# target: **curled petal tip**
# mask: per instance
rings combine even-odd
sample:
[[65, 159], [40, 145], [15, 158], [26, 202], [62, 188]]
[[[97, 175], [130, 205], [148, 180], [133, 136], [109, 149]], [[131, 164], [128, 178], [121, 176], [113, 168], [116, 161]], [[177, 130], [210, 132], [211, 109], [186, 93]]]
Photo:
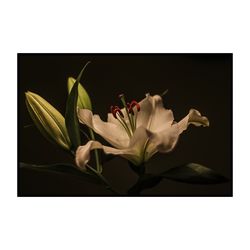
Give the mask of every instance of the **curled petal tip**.
[[207, 127], [211, 126], [210, 125], [210, 123], [207, 117], [204, 117], [204, 125], [202, 126]]

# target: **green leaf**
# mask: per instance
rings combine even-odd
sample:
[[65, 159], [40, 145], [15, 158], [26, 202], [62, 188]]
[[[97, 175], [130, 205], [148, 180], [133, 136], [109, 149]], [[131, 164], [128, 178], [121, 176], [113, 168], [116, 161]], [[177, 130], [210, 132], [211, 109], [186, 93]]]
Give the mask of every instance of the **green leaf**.
[[162, 177], [165, 178], [176, 181], [188, 183], [193, 184], [217, 184], [227, 182], [228, 180], [227, 178], [219, 174], [215, 171], [202, 165], [195, 163], [187, 163], [189, 164], [184, 164], [170, 169], [166, 171], [161, 174]]
[[[92, 110], [92, 106], [90, 98], [87, 92], [83, 86], [82, 86], [80, 82], [79, 81], [78, 88], [78, 97], [77, 106], [82, 109], [87, 109]], [[68, 92], [70, 93], [73, 86], [76, 80], [73, 77], [69, 77], [68, 80], [67, 87], [68, 85]]]
[[155, 187], [157, 185], [161, 182], [162, 178], [162, 176], [155, 175], [151, 174], [145, 174], [138, 179], [137, 183], [128, 190], [128, 194], [131, 195], [139, 195], [143, 190]]
[[45, 172], [49, 173], [60, 174], [65, 174], [73, 176], [78, 178], [78, 179], [92, 183], [99, 184], [103, 185], [103, 183], [98, 177], [87, 172], [83, 172], [78, 169], [73, 165], [64, 163], [53, 164], [47, 165], [39, 165], [31, 164], [20, 162], [19, 165], [20, 168], [24, 169], [28, 169], [32, 170]]
[[79, 123], [77, 114], [77, 110], [78, 90], [78, 85], [84, 71], [89, 62], [87, 62], [81, 71], [76, 80], [72, 88], [67, 100], [65, 119], [66, 126], [70, 140], [72, 144], [72, 150], [76, 150], [81, 144], [80, 133]]

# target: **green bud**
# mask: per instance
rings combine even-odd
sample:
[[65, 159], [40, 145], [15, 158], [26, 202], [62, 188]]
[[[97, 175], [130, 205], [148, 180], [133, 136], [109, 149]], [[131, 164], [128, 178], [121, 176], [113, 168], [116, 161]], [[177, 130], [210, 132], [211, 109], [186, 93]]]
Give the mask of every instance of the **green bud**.
[[44, 136], [46, 138], [51, 142], [55, 143], [67, 150], [70, 150], [71, 145], [65, 124], [65, 119], [58, 110], [56, 110], [53, 106], [40, 96], [29, 91], [25, 93], [26, 99], [26, 105], [29, 113], [32, 119], [37, 127]]
[[[82, 109], [87, 109], [92, 110], [92, 106], [90, 98], [87, 92], [81, 84], [79, 82], [78, 87], [78, 97], [77, 106]], [[69, 77], [68, 80], [68, 85], [67, 83], [68, 88], [68, 92], [69, 94], [76, 80], [72, 77]]]

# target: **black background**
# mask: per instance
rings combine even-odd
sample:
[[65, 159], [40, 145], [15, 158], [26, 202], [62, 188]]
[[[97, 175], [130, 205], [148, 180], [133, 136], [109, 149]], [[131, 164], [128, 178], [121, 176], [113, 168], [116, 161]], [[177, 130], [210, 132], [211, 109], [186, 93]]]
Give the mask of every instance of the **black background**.
[[[59, 148], [45, 140], [35, 126], [24, 127], [32, 123], [25, 105], [24, 93], [28, 90], [39, 94], [64, 114], [67, 95], [67, 79], [70, 75], [76, 78], [85, 63], [90, 60], [91, 62], [84, 74], [82, 83], [90, 95], [94, 109], [94, 113], [98, 113], [104, 121], [111, 105], [119, 104], [118, 94], [124, 93], [129, 101], [133, 99], [139, 101], [144, 98], [145, 93], [159, 94], [168, 89], [169, 91], [164, 99], [165, 106], [173, 110], [176, 122], [182, 119], [188, 112], [190, 108], [195, 108], [208, 118], [210, 122], [210, 127], [206, 128], [190, 126], [188, 130], [182, 134], [175, 150], [168, 154], [156, 154], [147, 164], [148, 172], [157, 173], [165, 169], [187, 162], [197, 162], [215, 170], [228, 178], [232, 179], [232, 54], [18, 54], [18, 152], [19, 161], [37, 164], [48, 164], [60, 162], [74, 163], [74, 159]], [[71, 176], [46, 173], [24, 169], [18, 170], [18, 196], [106, 196], [113, 195], [107, 190], [94, 184], [85, 183]], [[159, 185], [152, 189], [146, 190], [141, 194], [151, 196], [232, 196], [232, 182], [213, 185], [193, 185], [164, 180]], [[124, 193], [137, 179], [135, 174], [129, 169], [126, 161], [118, 157], [104, 165], [104, 174], [114, 187]]]

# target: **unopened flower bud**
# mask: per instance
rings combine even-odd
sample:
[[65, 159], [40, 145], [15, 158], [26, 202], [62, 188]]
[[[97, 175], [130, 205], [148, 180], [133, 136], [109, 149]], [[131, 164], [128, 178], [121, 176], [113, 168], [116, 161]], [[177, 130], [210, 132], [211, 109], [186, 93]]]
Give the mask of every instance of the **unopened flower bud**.
[[48, 140], [57, 144], [67, 150], [70, 150], [71, 145], [65, 124], [65, 120], [61, 113], [53, 107], [53, 106], [40, 96], [29, 91], [25, 93], [26, 99], [26, 105], [29, 113], [32, 119], [37, 127], [40, 131]]
[[[92, 106], [90, 98], [87, 92], [81, 84], [79, 82], [78, 87], [78, 97], [77, 106], [81, 109], [87, 109], [92, 110]], [[68, 80], [68, 92], [69, 94], [76, 80], [72, 77], [69, 77]]]

